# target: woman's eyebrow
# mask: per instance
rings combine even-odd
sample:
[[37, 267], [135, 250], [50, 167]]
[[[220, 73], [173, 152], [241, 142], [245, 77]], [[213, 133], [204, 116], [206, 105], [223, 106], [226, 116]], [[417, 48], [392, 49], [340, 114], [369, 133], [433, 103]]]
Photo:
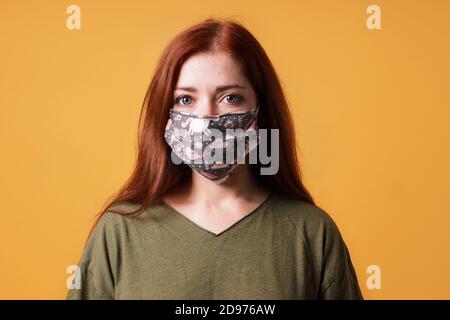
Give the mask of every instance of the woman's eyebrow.
[[[247, 88], [238, 84], [230, 84], [228, 85], [219, 86], [216, 88], [216, 92], [218, 92], [225, 91], [225, 90], [237, 88], [241, 89], [245, 89]], [[175, 90], [180, 90], [192, 92], [196, 92], [197, 91], [195, 87], [176, 87]]]

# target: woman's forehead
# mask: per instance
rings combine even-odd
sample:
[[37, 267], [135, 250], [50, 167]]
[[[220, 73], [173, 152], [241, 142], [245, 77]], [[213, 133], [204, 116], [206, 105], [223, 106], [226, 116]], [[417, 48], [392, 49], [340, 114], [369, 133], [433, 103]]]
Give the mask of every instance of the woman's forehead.
[[196, 54], [187, 59], [182, 66], [178, 78], [177, 87], [206, 87], [228, 85], [232, 83], [244, 86], [249, 84], [243, 75], [240, 64], [229, 54], [224, 52], [209, 52]]

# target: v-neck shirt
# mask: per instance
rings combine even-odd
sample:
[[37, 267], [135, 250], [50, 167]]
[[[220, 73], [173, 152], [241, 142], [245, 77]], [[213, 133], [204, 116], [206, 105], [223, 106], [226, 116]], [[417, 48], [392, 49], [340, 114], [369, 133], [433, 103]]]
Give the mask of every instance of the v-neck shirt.
[[[148, 207], [139, 216], [131, 217], [107, 211], [98, 222], [81, 256], [76, 277], [80, 286], [68, 290], [66, 299], [363, 299], [348, 249], [335, 222], [327, 212], [317, 206], [277, 191], [273, 191], [259, 206], [224, 230], [216, 234], [202, 227], [169, 205], [161, 199]], [[113, 209], [126, 212], [139, 208], [137, 203], [122, 202], [114, 205]]]
[[204, 233], [208, 236], [216, 237], [220, 237], [225, 234], [229, 232], [236, 227], [241, 223], [245, 223], [246, 220], [250, 220], [260, 212], [262, 212], [263, 207], [271, 200], [272, 194], [272, 190], [267, 197], [254, 209], [249, 213], [245, 215], [220, 232], [215, 233], [201, 226], [174, 208], [165, 201], [161, 199], [160, 200], [161, 205], [165, 207], [169, 211], [180, 218], [182, 220], [186, 222], [188, 228], [193, 228], [197, 230], [202, 233]]

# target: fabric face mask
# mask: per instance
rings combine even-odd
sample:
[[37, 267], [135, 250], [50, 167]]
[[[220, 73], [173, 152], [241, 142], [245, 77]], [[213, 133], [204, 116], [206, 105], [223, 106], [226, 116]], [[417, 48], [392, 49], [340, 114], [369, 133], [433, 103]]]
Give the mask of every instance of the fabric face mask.
[[[258, 129], [256, 118], [259, 107], [258, 105], [255, 109], [244, 111], [226, 113], [221, 115], [213, 115], [199, 116], [187, 112], [170, 109], [168, 122], [167, 122], [164, 135], [166, 141], [176, 155], [193, 170], [199, 173], [203, 176], [218, 184], [226, 181], [238, 164], [238, 158], [245, 160], [247, 154], [248, 154], [259, 144]], [[239, 163], [244, 162], [239, 159]]]

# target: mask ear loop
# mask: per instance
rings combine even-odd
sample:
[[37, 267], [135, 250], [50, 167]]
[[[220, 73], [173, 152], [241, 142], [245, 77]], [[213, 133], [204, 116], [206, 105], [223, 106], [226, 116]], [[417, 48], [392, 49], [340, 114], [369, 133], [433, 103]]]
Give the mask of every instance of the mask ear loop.
[[258, 104], [256, 108], [254, 110], [254, 114], [255, 120], [257, 123], [258, 126], [258, 120], [257, 122], [258, 118], [258, 113], [260, 108], [260, 104]]

